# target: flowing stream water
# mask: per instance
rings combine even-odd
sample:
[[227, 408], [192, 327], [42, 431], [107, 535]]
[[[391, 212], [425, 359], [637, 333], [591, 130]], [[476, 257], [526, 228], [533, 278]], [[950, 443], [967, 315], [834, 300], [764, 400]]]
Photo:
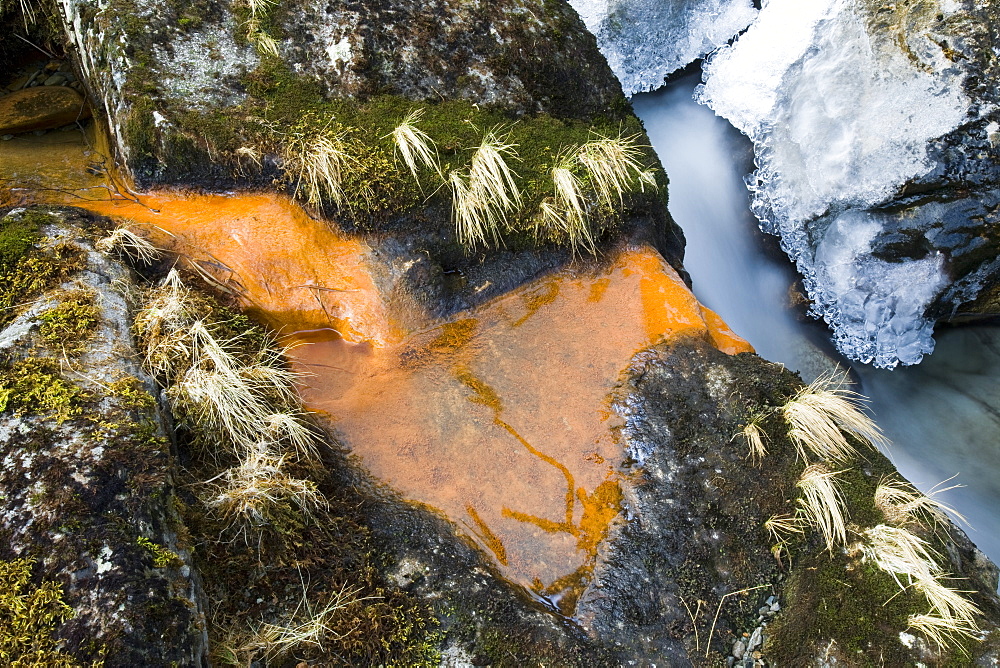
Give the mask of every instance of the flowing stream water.
[[[825, 326], [803, 317], [793, 303], [796, 274], [791, 264], [760, 231], [749, 209], [749, 196], [742, 177], [753, 169], [749, 141], [726, 121], [691, 98], [699, 74], [678, 79], [659, 91], [633, 96], [632, 101], [670, 178], [670, 211], [687, 238], [685, 265], [692, 277], [695, 294], [703, 304], [714, 310], [762, 356], [800, 372], [807, 382], [837, 364], [846, 365], [829, 342]], [[916, 366], [887, 371], [854, 364], [852, 368], [879, 422], [894, 444], [887, 454], [903, 475], [926, 493], [943, 480], [959, 474], [946, 485], [966, 485], [937, 497], [967, 517], [972, 528], [965, 527], [973, 541], [997, 564], [1000, 559], [1000, 459], [1000, 328], [982, 325], [940, 331], [935, 353]]]

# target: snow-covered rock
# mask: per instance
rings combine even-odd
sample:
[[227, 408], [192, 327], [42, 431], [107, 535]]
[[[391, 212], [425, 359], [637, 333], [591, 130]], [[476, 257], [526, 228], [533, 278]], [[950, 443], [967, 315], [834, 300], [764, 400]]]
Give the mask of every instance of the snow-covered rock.
[[666, 76], [711, 52], [747, 27], [758, 13], [749, 0], [569, 0], [598, 40], [598, 45], [621, 82], [626, 95], [653, 90], [662, 85]]
[[979, 295], [996, 272], [982, 256], [982, 240], [969, 233], [970, 221], [995, 216], [980, 203], [995, 196], [1000, 174], [989, 128], [996, 126], [996, 92], [981, 82], [996, 68], [996, 52], [988, 29], [998, 13], [998, 3], [942, 0], [911, 5], [884, 5], [866, 0], [766, 1], [757, 21], [730, 47], [723, 48], [706, 63], [704, 84], [695, 95], [753, 139], [758, 170], [748, 181], [753, 195], [752, 207], [766, 231], [780, 235], [784, 249], [798, 264], [816, 311], [833, 327], [838, 348], [850, 357], [884, 367], [916, 363], [933, 349], [932, 322]]

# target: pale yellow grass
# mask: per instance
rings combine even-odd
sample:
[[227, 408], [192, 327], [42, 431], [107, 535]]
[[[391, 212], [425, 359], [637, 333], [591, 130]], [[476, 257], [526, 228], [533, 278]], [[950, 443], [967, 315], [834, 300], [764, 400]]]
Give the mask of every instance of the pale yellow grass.
[[924, 495], [907, 483], [899, 480], [888, 478], [882, 480], [876, 489], [874, 497], [875, 505], [890, 523], [902, 525], [912, 521], [935, 525], [939, 522], [943, 512], [949, 513], [968, 525], [966, 518], [955, 510], [934, 497], [939, 494], [962, 486], [954, 485], [942, 488], [941, 486], [954, 478], [954, 476], [932, 488], [928, 494]]
[[415, 124], [421, 120], [423, 113], [423, 109], [415, 109], [409, 113], [391, 134], [397, 152], [415, 179], [419, 181], [419, 173], [421, 169], [428, 169], [441, 176], [441, 171], [436, 146], [432, 139]]
[[915, 615], [910, 617], [910, 626], [922, 632], [931, 640], [943, 648], [958, 636], [975, 637], [980, 630], [976, 620], [982, 613], [977, 606], [964, 596], [965, 592], [947, 586], [942, 582], [949, 577], [941, 569], [927, 543], [907, 529], [885, 525], [879, 525], [863, 531], [861, 548], [864, 555], [882, 570], [890, 574], [902, 589], [912, 587], [924, 595], [931, 607], [928, 615]]
[[802, 495], [798, 500], [802, 514], [807, 521], [820, 532], [826, 544], [826, 549], [832, 552], [834, 545], [846, 545], [846, 525], [843, 508], [843, 498], [837, 486], [836, 476], [842, 471], [832, 471], [822, 464], [813, 464], [806, 467], [797, 483]]
[[295, 181], [294, 195], [304, 194], [307, 203], [319, 209], [326, 198], [339, 208], [345, 203], [344, 181], [347, 169], [356, 163], [356, 159], [350, 155], [346, 140], [346, 133], [325, 128], [320, 130], [294, 132], [288, 137], [285, 147], [283, 168], [288, 176]]
[[163, 253], [145, 238], [132, 231], [129, 227], [129, 221], [117, 227], [108, 235], [99, 240], [95, 245], [97, 249], [107, 253], [114, 253], [120, 257], [124, 257], [140, 264], [148, 265], [160, 259]]
[[880, 428], [863, 410], [865, 399], [860, 395], [843, 387], [845, 379], [842, 374], [828, 374], [817, 379], [797, 393], [782, 409], [785, 419], [791, 427], [789, 435], [800, 457], [806, 461], [810, 461], [810, 455], [823, 459], [844, 462], [856, 456], [857, 450], [844, 433], [873, 448], [889, 444]]
[[643, 154], [641, 148], [636, 142], [636, 137], [600, 137], [587, 142], [578, 148], [575, 153], [575, 158], [589, 173], [593, 187], [599, 200], [612, 207], [615, 200], [622, 205], [624, 193], [634, 190], [637, 186], [641, 189], [647, 185], [656, 188], [656, 182], [652, 171], [644, 168], [642, 164]]

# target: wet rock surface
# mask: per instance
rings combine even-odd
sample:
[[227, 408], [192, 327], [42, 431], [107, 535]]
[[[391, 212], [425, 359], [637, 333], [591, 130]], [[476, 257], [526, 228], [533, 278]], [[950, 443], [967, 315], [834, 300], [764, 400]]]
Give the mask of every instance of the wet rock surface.
[[[14, 209], [0, 219], [2, 229], [27, 216], [45, 215], [38, 252], [50, 262], [76, 262], [61, 284], [21, 305], [0, 334], [0, 559], [34, 558], [36, 578], [57, 581], [75, 614], [56, 631], [64, 649], [80, 661], [103, 661], [106, 666], [165, 665], [202, 666], [207, 649], [203, 605], [184, 531], [172, 501], [174, 460], [162, 415], [153, 397], [154, 385], [139, 367], [131, 334], [130, 308], [125, 293], [133, 281], [125, 267], [94, 251], [80, 225], [90, 225], [88, 218], [69, 211], [39, 213], [39, 209]], [[91, 323], [83, 341], [51, 328], [64, 312], [72, 328], [83, 316]]]
[[20, 90], [0, 98], [0, 134], [11, 134], [60, 127], [87, 117], [85, 103], [82, 97], [72, 89], [55, 85]]

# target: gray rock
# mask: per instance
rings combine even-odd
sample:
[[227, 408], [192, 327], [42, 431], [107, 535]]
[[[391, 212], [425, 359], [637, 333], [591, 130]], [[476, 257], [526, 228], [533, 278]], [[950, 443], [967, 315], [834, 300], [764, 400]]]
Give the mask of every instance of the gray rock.
[[[161, 415], [151, 396], [144, 402], [133, 399], [155, 391], [151, 379], [142, 372], [131, 336], [130, 307], [118, 287], [131, 281], [128, 269], [94, 251], [69, 211], [55, 214], [65, 222], [45, 228], [44, 248], [61, 243], [78, 247], [86, 266], [59, 287], [37, 298], [0, 331], [0, 379], [9, 368], [36, 369], [35, 383], [63, 383], [76, 394], [63, 405], [63, 415], [38, 403], [19, 404], [0, 413], [0, 560], [31, 556], [37, 560], [35, 577], [60, 583], [74, 616], [59, 627], [56, 635], [64, 650], [85, 664], [105, 656], [105, 666], [170, 665], [201, 666], [207, 654], [204, 606], [182, 524], [173, 503], [173, 462]], [[79, 354], [65, 350], [71, 342], [48, 343], [39, 336], [39, 317], [72, 294], [88, 296], [99, 309], [95, 331]], [[21, 209], [6, 214], [9, 219], [24, 215]]]
[[47, 86], [56, 86], [63, 85], [67, 81], [67, 77], [61, 73], [55, 73], [45, 79], [42, 85]]
[[747, 648], [746, 644], [744, 640], [740, 639], [741, 640], [737, 640], [733, 647], [731, 654], [738, 660], [743, 658]]

